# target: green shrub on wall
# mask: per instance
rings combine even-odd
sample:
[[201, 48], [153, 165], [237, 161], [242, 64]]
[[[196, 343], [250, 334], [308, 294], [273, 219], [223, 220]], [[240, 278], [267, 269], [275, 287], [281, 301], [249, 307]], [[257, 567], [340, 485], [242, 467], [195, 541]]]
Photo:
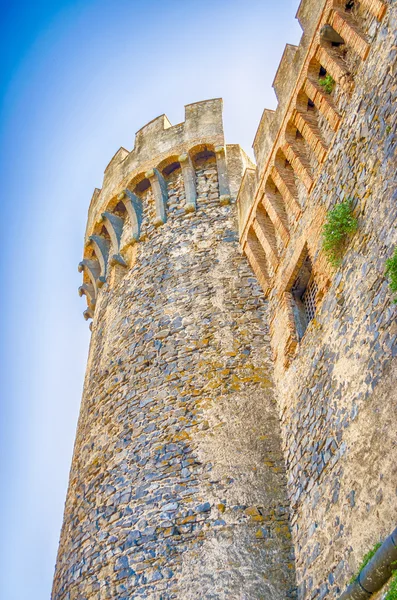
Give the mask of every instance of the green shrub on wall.
[[326, 221], [323, 227], [323, 249], [328, 259], [332, 266], [337, 267], [340, 265], [347, 241], [349, 236], [353, 234], [357, 229], [358, 224], [356, 219], [353, 214], [352, 203], [351, 199], [345, 199], [327, 213]]
[[327, 94], [331, 94], [333, 90], [335, 85], [335, 81], [332, 77], [331, 75], [327, 74], [324, 78], [320, 78], [319, 81], [320, 86], [322, 87]]
[[[394, 253], [392, 257], [386, 260], [386, 268], [385, 273], [389, 278], [389, 283], [391, 291], [395, 294], [397, 294], [397, 245], [394, 251]], [[395, 303], [397, 303], [397, 296], [394, 300]]]

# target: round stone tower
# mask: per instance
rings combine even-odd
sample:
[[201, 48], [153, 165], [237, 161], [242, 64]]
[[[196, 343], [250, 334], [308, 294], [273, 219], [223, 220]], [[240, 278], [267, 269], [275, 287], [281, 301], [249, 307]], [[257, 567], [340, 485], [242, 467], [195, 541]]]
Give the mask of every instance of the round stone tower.
[[224, 145], [221, 99], [187, 105], [185, 122], [172, 127], [165, 115], [156, 119], [137, 132], [133, 151], [119, 150], [106, 168], [102, 190], [95, 190], [89, 209], [83, 259], [79, 266], [84, 278], [79, 292], [87, 298], [86, 320], [92, 318], [92, 337], [53, 589], [52, 600], [173, 599], [283, 600], [294, 597], [294, 570], [287, 511], [286, 484], [272, 383], [265, 302], [260, 288], [238, 246], [235, 197], [243, 172], [250, 162], [238, 145]]

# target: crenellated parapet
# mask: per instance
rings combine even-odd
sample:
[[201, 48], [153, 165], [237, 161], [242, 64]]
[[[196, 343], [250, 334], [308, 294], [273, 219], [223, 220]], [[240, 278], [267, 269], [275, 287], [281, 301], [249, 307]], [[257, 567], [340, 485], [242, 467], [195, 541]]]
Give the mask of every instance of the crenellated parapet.
[[[238, 195], [240, 244], [266, 294], [276, 298], [280, 312], [286, 305], [297, 275], [305, 260], [311, 261], [311, 267], [316, 277], [316, 303], [324, 296], [331, 275], [322, 255], [312, 240], [319, 235], [326, 212], [320, 207], [313, 207], [311, 196], [322, 176], [327, 159], [346, 115], [355, 89], [355, 79], [360, 67], [370, 54], [372, 38], [385, 14], [388, 4], [383, 0], [325, 0], [314, 3], [310, 0], [302, 0], [297, 14], [303, 33], [299, 46], [287, 45], [273, 83], [278, 102], [277, 110], [264, 110], [253, 145], [257, 166], [256, 171], [249, 169], [244, 176]], [[294, 320], [288, 317], [292, 310], [291, 306], [285, 312], [289, 339], [285, 344], [284, 364], [288, 365], [297, 343]], [[299, 231], [304, 216], [304, 232]], [[290, 270], [294, 276], [287, 276]]]
[[213, 149], [217, 146], [224, 146], [224, 138], [222, 118], [222, 99], [214, 99], [185, 106], [185, 122], [172, 126], [166, 115], [161, 115], [144, 126], [136, 133], [134, 147], [131, 151], [121, 148], [115, 154], [105, 169], [102, 190], [95, 191], [90, 205], [86, 233], [88, 235], [93, 226], [98, 214], [105, 210], [110, 198], [114, 198], [125, 189], [142, 182], [146, 177], [146, 173], [161, 166], [164, 168], [169, 160], [191, 152], [196, 146], [209, 145]]
[[169, 202], [168, 181], [171, 175], [179, 174], [184, 190], [184, 200], [183, 211], [187, 218], [196, 211], [198, 196], [196, 184], [196, 164], [206, 158], [211, 158], [216, 166], [220, 205], [226, 205], [236, 198], [243, 173], [248, 165], [253, 165], [238, 145], [225, 146], [222, 119], [222, 99], [214, 99], [185, 106], [185, 122], [172, 126], [165, 114], [156, 118], [136, 133], [134, 149], [130, 152], [123, 148], [118, 150], [106, 168], [102, 189], [95, 188], [89, 209], [85, 240], [84, 257], [78, 268], [83, 274], [83, 284], [79, 289], [79, 294], [87, 296], [88, 308], [84, 315], [87, 319], [93, 316], [97, 297], [102, 286], [110, 283], [112, 271], [118, 270], [118, 277], [135, 262], [136, 253], [133, 248], [138, 243], [143, 242], [159, 228], [167, 223], [169, 217], [168, 200]]

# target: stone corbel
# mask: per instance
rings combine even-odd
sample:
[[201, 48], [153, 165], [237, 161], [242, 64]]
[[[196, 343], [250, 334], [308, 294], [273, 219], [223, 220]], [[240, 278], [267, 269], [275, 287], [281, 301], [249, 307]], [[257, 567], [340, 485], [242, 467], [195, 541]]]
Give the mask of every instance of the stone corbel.
[[143, 214], [143, 210], [142, 203], [141, 199], [132, 192], [126, 188], [117, 198], [122, 201], [125, 207], [130, 220], [132, 231], [131, 237], [126, 244], [131, 245], [139, 241], [140, 237], [140, 231], [142, 222]]
[[188, 214], [188, 212], [195, 212], [196, 208], [197, 193], [196, 189], [196, 185], [195, 170], [190, 157], [187, 153], [185, 153], [179, 156], [178, 161], [180, 162], [184, 184], [186, 199], [185, 210]]
[[321, 42], [337, 43], [342, 45], [345, 44], [345, 40], [339, 35], [331, 25], [327, 24], [326, 24], [321, 28], [320, 33], [320, 38]]
[[107, 265], [109, 253], [109, 244], [107, 240], [103, 236], [97, 235], [93, 235], [88, 238], [92, 243], [94, 247], [95, 253], [99, 262], [100, 268], [100, 275], [97, 280], [97, 287], [101, 288], [106, 281], [107, 277]]
[[221, 205], [229, 204], [231, 200], [229, 187], [228, 180], [227, 168], [225, 148], [224, 146], [216, 146], [215, 149], [216, 161], [217, 165], [218, 177], [219, 190], [220, 200]]
[[309, 193], [313, 185], [313, 178], [312, 178], [310, 165], [298, 144], [285, 140], [282, 149], [285, 156], [290, 163], [295, 173], [301, 180]]
[[158, 170], [154, 168], [146, 173], [145, 177], [149, 179], [153, 192], [155, 200], [156, 212], [156, 217], [154, 223], [156, 227], [160, 226], [165, 223], [167, 219], [166, 214], [166, 208], [168, 196], [167, 188], [167, 184], [162, 174]]
[[114, 252], [110, 259], [110, 264], [113, 265], [118, 264], [122, 266], [127, 266], [125, 261], [120, 253], [120, 246], [124, 222], [122, 218], [112, 213], [108, 212], [105, 212], [101, 215], [104, 221], [104, 224], [109, 234], [111, 240], [112, 246]]
[[101, 273], [101, 269], [98, 259], [84, 259], [78, 264], [78, 269], [80, 273], [86, 271], [90, 279], [96, 293], [98, 285], [98, 281], [100, 277]]
[[92, 309], [88, 307], [83, 313], [84, 318], [87, 322], [88, 320], [89, 319], [93, 319], [94, 314]]
[[84, 283], [78, 288], [78, 291], [81, 298], [84, 294], [86, 296], [88, 303], [89, 307], [93, 309], [95, 308], [96, 302], [96, 294], [94, 286], [92, 284]]

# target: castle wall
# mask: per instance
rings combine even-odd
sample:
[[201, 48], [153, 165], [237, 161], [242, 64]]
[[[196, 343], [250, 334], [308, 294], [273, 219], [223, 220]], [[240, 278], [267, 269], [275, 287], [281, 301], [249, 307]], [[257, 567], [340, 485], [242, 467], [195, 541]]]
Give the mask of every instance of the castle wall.
[[[93, 318], [91, 345], [53, 591], [53, 600], [154, 599], [284, 599], [297, 596], [302, 600], [337, 599], [366, 552], [394, 529], [397, 499], [395, 451], [397, 326], [395, 309], [385, 274], [385, 263], [397, 243], [396, 139], [397, 7], [385, 0], [303, 0], [297, 14], [304, 31], [299, 47], [287, 46], [273, 84], [279, 101], [277, 111], [264, 111], [254, 143], [257, 169], [237, 145], [224, 146], [220, 99], [186, 106], [186, 121], [173, 127], [164, 115], [138, 131], [132, 152], [120, 148], [106, 169], [103, 188], [94, 192], [88, 215], [80, 293], [87, 297], [86, 319]], [[359, 229], [348, 241], [340, 266], [332, 267], [323, 251], [322, 230], [329, 209], [350, 198]], [[310, 282], [312, 314], [304, 313], [300, 295]]]
[[[299, 599], [337, 598], [355, 572], [364, 554], [394, 529], [397, 504], [396, 489], [396, 425], [397, 407], [396, 374], [397, 338], [396, 311], [384, 272], [386, 259], [392, 254], [397, 242], [396, 145], [397, 53], [397, 9], [392, 3], [372, 3], [372, 12], [368, 11], [369, 1], [364, 3], [345, 18], [356, 25], [369, 46], [364, 52], [355, 38], [346, 37], [340, 66], [346, 74], [336, 81], [333, 93], [318, 98], [307, 119], [316, 116], [310, 134], [284, 99], [284, 124], [292, 119], [303, 136], [292, 141], [281, 131], [272, 136], [276, 146], [264, 155], [258, 148], [262, 168], [258, 169], [256, 192], [251, 197], [251, 212], [240, 224], [242, 245], [268, 297], [271, 335], [277, 394], [288, 477]], [[327, 210], [346, 198], [352, 199], [359, 230], [350, 241], [340, 267], [333, 270], [323, 254], [321, 233]], [[292, 286], [306, 255], [312, 260], [314, 278], [318, 286], [316, 315], [300, 340], [292, 307]], [[290, 153], [292, 179], [288, 180], [279, 163], [272, 169], [272, 154], [280, 139], [284, 152], [288, 153], [288, 140], [295, 153]], [[247, 215], [252, 177], [240, 189], [241, 214]], [[326, 23], [336, 23], [336, 17], [329, 1], [313, 41], [318, 44], [320, 28]], [[312, 91], [305, 75], [298, 74], [297, 95], [299, 101], [300, 86]], [[283, 199], [286, 207], [287, 217], [284, 235], [282, 212], [276, 210]], [[311, 51], [324, 62], [324, 46]], [[337, 131], [332, 135], [325, 131], [323, 119]], [[269, 172], [277, 185], [272, 188], [265, 183]], [[261, 248], [253, 253], [252, 239], [254, 235]], [[271, 227], [266, 228], [263, 210], [268, 214]], [[333, 111], [325, 111], [324, 101]]]
[[[166, 223], [154, 227], [156, 212], [154, 185], [140, 192], [143, 210], [139, 241], [122, 254], [129, 265], [108, 265], [107, 281], [99, 288], [95, 302], [90, 351], [52, 596], [54, 600], [153, 599], [282, 599], [295, 597], [295, 583], [280, 432], [274, 395], [266, 307], [261, 290], [238, 246], [236, 205], [220, 199], [218, 175], [223, 164], [209, 148], [193, 160], [197, 195], [196, 210], [187, 212], [186, 188], [180, 167], [165, 177], [167, 188]], [[238, 160], [234, 146], [230, 166]], [[126, 216], [123, 228], [129, 231], [131, 223]], [[89, 223], [99, 221], [94, 210]], [[93, 257], [87, 244], [87, 261]]]

